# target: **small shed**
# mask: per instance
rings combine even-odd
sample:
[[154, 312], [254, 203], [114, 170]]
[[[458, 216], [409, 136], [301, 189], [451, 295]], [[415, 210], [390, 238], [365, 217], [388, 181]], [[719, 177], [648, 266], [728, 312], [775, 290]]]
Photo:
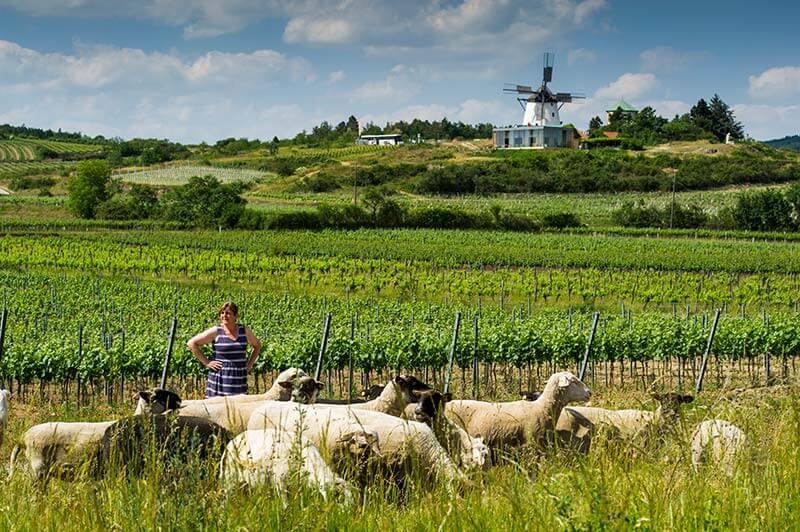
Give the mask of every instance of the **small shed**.
[[402, 144], [402, 134], [380, 134], [378, 135], [361, 135], [356, 141], [357, 144], [364, 145], [398, 145]]

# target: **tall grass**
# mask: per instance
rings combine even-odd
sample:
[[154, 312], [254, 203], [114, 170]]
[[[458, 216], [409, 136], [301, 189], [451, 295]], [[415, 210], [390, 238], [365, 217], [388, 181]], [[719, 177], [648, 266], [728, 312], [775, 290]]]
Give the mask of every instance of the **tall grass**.
[[[514, 460], [472, 477], [471, 483], [451, 494], [445, 485], [426, 486], [414, 480], [402, 494], [380, 483], [367, 487], [351, 507], [332, 495], [326, 500], [313, 490], [299, 487], [289, 493], [285, 504], [270, 488], [224, 491], [215, 476], [216, 464], [193, 463], [176, 473], [163, 474], [157, 462], [150, 464], [143, 478], [130, 478], [116, 471], [100, 480], [70, 481], [52, 480], [46, 488], [37, 487], [22, 473], [10, 481], [0, 480], [0, 530], [271, 530], [435, 530], [533, 530], [556, 529], [581, 530], [631, 529], [658, 530], [726, 529], [739, 530], [791, 530], [800, 527], [800, 392], [796, 389], [769, 391], [753, 391], [739, 396], [705, 395], [684, 409], [682, 429], [660, 445], [642, 446], [632, 442], [596, 442], [588, 458], [554, 450], [540, 457], [526, 452], [515, 455]], [[726, 418], [741, 427], [748, 435], [748, 447], [731, 479], [710, 465], [695, 473], [690, 465], [688, 440], [693, 426], [700, 420], [712, 417]], [[29, 424], [53, 417], [75, 417], [54, 407], [13, 405], [14, 422], [8, 440], [15, 440]], [[636, 406], [637, 393], [629, 390], [610, 392], [595, 401], [600, 405]], [[11, 442], [5, 444], [0, 457], [8, 458]]]

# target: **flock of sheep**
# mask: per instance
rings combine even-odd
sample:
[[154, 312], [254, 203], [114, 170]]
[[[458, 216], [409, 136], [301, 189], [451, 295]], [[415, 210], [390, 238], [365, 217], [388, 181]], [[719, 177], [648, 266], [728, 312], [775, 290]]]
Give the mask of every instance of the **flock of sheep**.
[[[593, 439], [600, 430], [628, 440], [666, 433], [677, 423], [679, 406], [693, 397], [673, 393], [655, 396], [660, 403], [656, 411], [608, 409], [567, 405], [590, 400], [591, 390], [569, 371], [551, 375], [542, 392], [518, 401], [502, 402], [454, 400], [411, 376], [399, 375], [390, 380], [373, 399], [350, 404], [317, 398], [323, 385], [299, 369], [291, 368], [281, 373], [266, 393], [182, 401], [175, 393], [159, 389], [141, 392], [134, 416], [107, 422], [44, 423], [29, 428], [12, 451], [9, 472], [11, 478], [20, 452], [24, 453], [34, 480], [43, 481], [52, 475], [71, 476], [82, 470], [101, 475], [114, 462], [132, 472], [141, 470], [148, 440], [157, 442], [159, 451], [185, 460], [190, 456], [220, 456], [218, 474], [225, 487], [273, 484], [282, 495], [289, 489], [293, 471], [301, 471], [306, 482], [324, 496], [335, 491], [352, 500], [352, 483], [368, 483], [378, 471], [400, 483], [414, 469], [426, 478], [438, 478], [449, 485], [466, 479], [465, 471], [487, 468], [510, 448], [566, 446], [588, 453]], [[692, 462], [695, 467], [706, 461], [718, 462], [726, 473], [733, 474], [737, 454], [745, 447], [745, 433], [728, 421], [712, 420], [699, 423], [691, 438]], [[0, 389], [0, 445], [8, 417], [10, 392]]]

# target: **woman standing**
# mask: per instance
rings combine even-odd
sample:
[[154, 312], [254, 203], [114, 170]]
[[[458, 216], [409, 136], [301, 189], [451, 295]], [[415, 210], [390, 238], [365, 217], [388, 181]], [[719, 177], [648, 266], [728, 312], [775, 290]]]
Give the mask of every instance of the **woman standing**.
[[[210, 328], [194, 336], [187, 342], [187, 346], [198, 360], [209, 370], [205, 397], [225, 396], [247, 393], [247, 376], [261, 351], [261, 344], [249, 328], [237, 322], [238, 316], [238, 306], [229, 300], [219, 308], [220, 324]], [[205, 357], [199, 346], [212, 343], [213, 357], [212, 361]], [[253, 348], [249, 358], [246, 351], [248, 344]]]

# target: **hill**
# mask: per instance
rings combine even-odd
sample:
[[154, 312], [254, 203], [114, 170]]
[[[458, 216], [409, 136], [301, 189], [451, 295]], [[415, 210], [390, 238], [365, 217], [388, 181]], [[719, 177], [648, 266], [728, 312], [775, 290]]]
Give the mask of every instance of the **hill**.
[[790, 150], [800, 151], [800, 135], [795, 135], [791, 136], [787, 136], [780, 139], [775, 139], [763, 142], [766, 144], [774, 148], [783, 149], [792, 149]]

